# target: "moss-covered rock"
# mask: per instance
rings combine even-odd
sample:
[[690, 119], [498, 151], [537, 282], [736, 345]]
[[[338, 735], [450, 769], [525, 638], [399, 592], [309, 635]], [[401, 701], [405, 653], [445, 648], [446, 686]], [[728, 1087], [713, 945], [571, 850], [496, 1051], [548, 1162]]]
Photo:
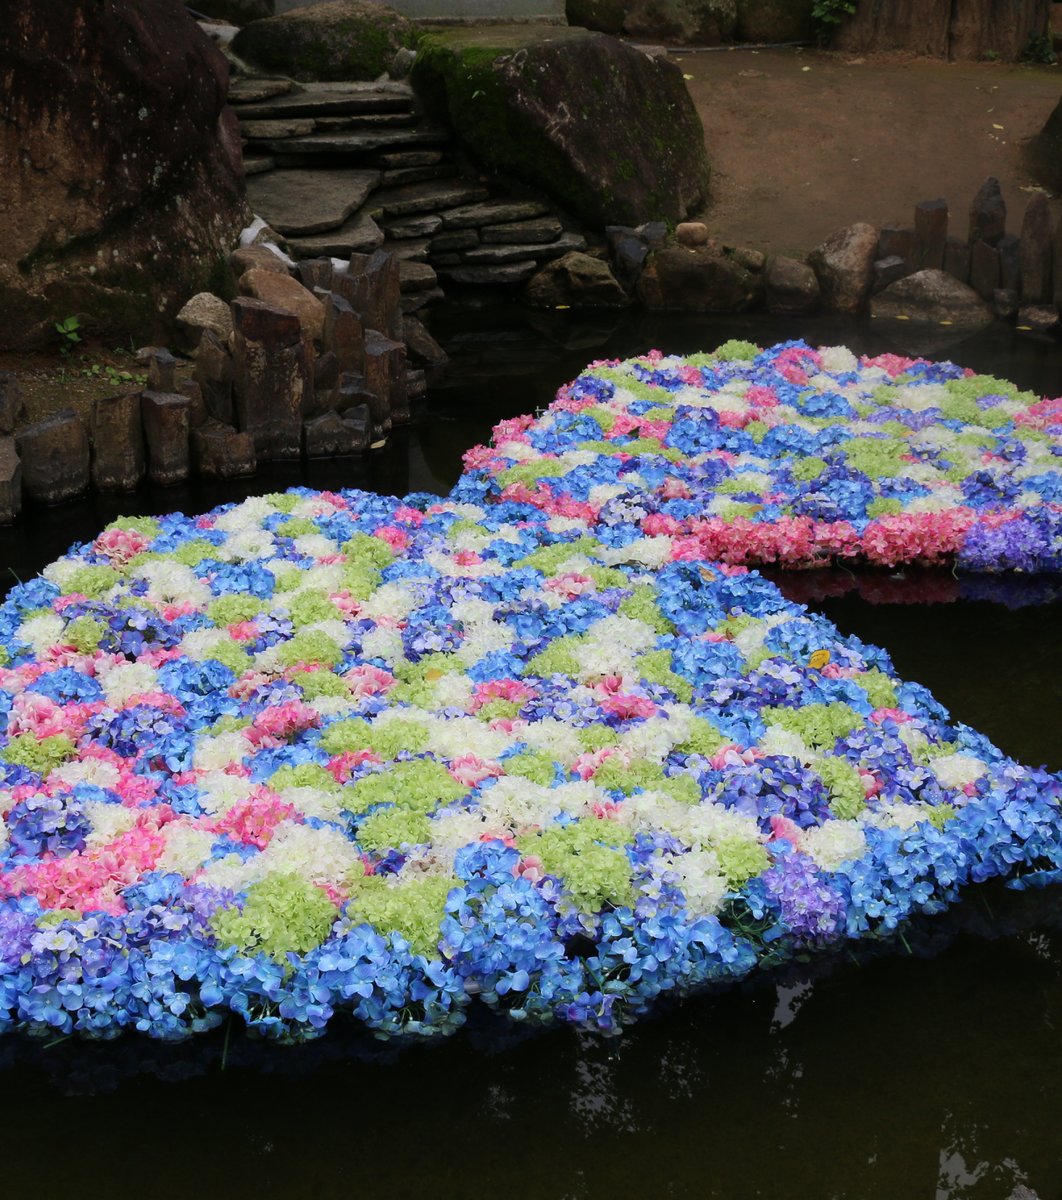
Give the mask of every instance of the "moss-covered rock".
[[815, 34], [815, 22], [812, 14], [813, 0], [737, 0], [737, 17], [736, 38], [743, 42], [768, 43], [811, 40]]
[[422, 38], [412, 77], [429, 111], [445, 112], [460, 138], [485, 167], [521, 177], [591, 225], [633, 224], [652, 219], [679, 221], [705, 196], [709, 173], [703, 130], [678, 68], [664, 59], [651, 57], [604, 34], [577, 28], [517, 26], [435, 32]]
[[688, 44], [711, 45], [725, 43], [734, 40], [737, 21], [736, 0], [630, 0], [623, 26], [625, 32], [634, 36]]
[[233, 50], [239, 57], [264, 70], [283, 74], [304, 81], [373, 80], [387, 70], [399, 48], [416, 46], [417, 29], [407, 18], [384, 6], [367, 0], [328, 0], [246, 25], [232, 42]]

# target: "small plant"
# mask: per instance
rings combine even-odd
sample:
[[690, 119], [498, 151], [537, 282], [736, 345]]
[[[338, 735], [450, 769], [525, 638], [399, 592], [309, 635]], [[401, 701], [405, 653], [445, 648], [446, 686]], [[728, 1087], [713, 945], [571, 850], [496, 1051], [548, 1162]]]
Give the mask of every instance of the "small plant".
[[1048, 34], [1030, 32], [1025, 46], [1021, 55], [1021, 62], [1048, 65], [1055, 65], [1058, 60], [1053, 48], [1052, 37]]
[[819, 27], [820, 38], [825, 37], [828, 31], [828, 27], [842, 23], [846, 17], [855, 13], [856, 9], [856, 0], [814, 0], [812, 11], [813, 18]]
[[60, 347], [61, 353], [65, 355], [70, 353], [72, 349], [82, 341], [79, 331], [81, 327], [80, 320], [75, 314], [53, 324], [60, 339], [61, 343]]
[[81, 371], [84, 378], [104, 380], [111, 384], [116, 386], [133, 383], [142, 384], [147, 382], [147, 374], [135, 373], [107, 364], [95, 363]]

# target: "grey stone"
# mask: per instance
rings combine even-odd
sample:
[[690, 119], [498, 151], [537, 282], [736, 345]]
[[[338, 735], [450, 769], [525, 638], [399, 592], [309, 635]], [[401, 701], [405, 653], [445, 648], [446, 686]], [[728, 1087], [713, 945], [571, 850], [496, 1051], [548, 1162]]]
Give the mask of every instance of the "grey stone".
[[1050, 206], [1046, 194], [1036, 192], [1029, 201], [1022, 221], [1020, 261], [1022, 301], [1027, 305], [1036, 305], [1049, 301], [1052, 295], [1052, 228]]
[[400, 217], [426, 213], [477, 203], [485, 199], [489, 193], [481, 185], [458, 182], [453, 182], [414, 184], [392, 189], [382, 189], [373, 196], [371, 207], [374, 213], [379, 212], [388, 217]]
[[447, 163], [436, 166], [403, 168], [391, 170], [385, 170], [382, 174], [381, 186], [390, 189], [417, 183], [436, 182], [452, 178], [458, 174], [456, 166], [452, 164]]
[[993, 317], [990, 309], [972, 288], [942, 271], [927, 270], [913, 274], [891, 285], [871, 300], [871, 315], [876, 318], [887, 319], [903, 318], [911, 321], [927, 323], [941, 323], [964, 327], [978, 327], [991, 323]]
[[380, 181], [380, 171], [335, 169], [331, 170], [274, 170], [267, 175], [250, 179], [247, 184], [248, 201], [255, 213], [267, 221], [281, 233], [295, 237], [324, 233], [337, 229], [363, 205]]
[[90, 457], [89, 442], [85, 426], [72, 410], [65, 409], [20, 431], [15, 437], [16, 449], [21, 462], [24, 495], [47, 504], [54, 504], [80, 495], [88, 488], [90, 479]]
[[354, 419], [359, 411], [363, 409], [367, 416], [367, 431], [371, 434], [371, 420], [368, 415], [372, 406], [379, 407], [380, 402], [377, 397], [369, 391], [364, 376], [356, 371], [341, 374], [336, 395], [335, 409], [346, 419]]
[[888, 225], [882, 227], [879, 233], [877, 258], [901, 257], [905, 265], [905, 273], [909, 274], [918, 269], [917, 263], [918, 255], [916, 236], [914, 229], [898, 226]]
[[233, 331], [232, 318], [228, 303], [214, 293], [198, 293], [189, 299], [177, 313], [176, 320], [179, 327], [185, 334], [186, 342], [191, 349], [195, 349], [198, 345], [204, 330], [209, 330], [222, 341], [226, 341]]
[[437, 303], [445, 299], [445, 294], [441, 288], [435, 288], [424, 292], [403, 294], [401, 298], [400, 305], [403, 314], [411, 314], [421, 311], [431, 304]]
[[422, 398], [427, 392], [427, 376], [424, 370], [409, 368], [406, 372], [406, 388], [407, 396], [410, 400]]
[[438, 215], [430, 213], [387, 223], [385, 227], [385, 233], [387, 237], [396, 239], [419, 238], [430, 237], [442, 227], [442, 219]]
[[431, 262], [435, 269], [456, 267], [460, 265], [462, 261], [462, 255], [456, 252], [436, 255], [432, 255]]
[[310, 134], [315, 130], [315, 120], [308, 118], [275, 120], [242, 120], [240, 124], [241, 135], [250, 140], [285, 138]]
[[314, 372], [314, 399], [311, 407], [304, 402], [303, 417], [314, 416], [335, 409], [339, 376], [339, 366], [336, 354], [331, 351], [326, 351], [316, 357]]
[[764, 279], [766, 306], [771, 313], [782, 315], [798, 315], [813, 311], [819, 303], [819, 283], [814, 271], [806, 263], [787, 256], [776, 256], [769, 261]]
[[1048, 333], [1056, 331], [1059, 327], [1060, 317], [1059, 309], [1053, 305], [1032, 305], [1021, 307], [1018, 313], [1017, 322], [1017, 327], [1022, 330], [1040, 333]]
[[404, 338], [409, 356], [415, 364], [436, 368], [443, 366], [448, 360], [447, 354], [429, 332], [422, 322], [414, 317], [406, 317], [404, 321]]
[[254, 475], [257, 466], [253, 440], [249, 433], [238, 431], [230, 426], [212, 420], [191, 432], [192, 457], [196, 473], [203, 478], [213, 480], [238, 478]]
[[[318, 291], [331, 291], [333, 275], [333, 264], [330, 257], [319, 257], [300, 260], [296, 265], [296, 276], [303, 287], [317, 295]], [[324, 302], [324, 298], [318, 295], [318, 299]]]
[[381, 153], [374, 157], [373, 163], [386, 170], [430, 167], [442, 163], [443, 155], [441, 151], [423, 150], [409, 150]]
[[165, 348], [154, 348], [152, 352], [147, 358], [148, 372], [148, 388], [153, 391], [162, 392], [171, 392], [176, 390], [176, 360], [170, 351]]
[[400, 291], [409, 292], [429, 290], [437, 285], [437, 275], [435, 270], [428, 264], [407, 259], [399, 260], [399, 271]]
[[400, 47], [396, 52], [388, 71], [389, 78], [393, 80], [400, 80], [408, 77], [416, 57], [416, 51], [408, 47]]
[[874, 264], [874, 277], [872, 285], [872, 294], [875, 294], [906, 275], [906, 264], [902, 258], [894, 255], [883, 259], [876, 260]]
[[995, 177], [989, 177], [978, 190], [971, 205], [969, 217], [969, 240], [972, 244], [980, 239], [993, 244], [1005, 234], [1006, 208], [999, 182]]
[[444, 228], [449, 230], [477, 228], [489, 225], [506, 224], [531, 219], [549, 214], [550, 210], [548, 205], [535, 201], [490, 201], [453, 208], [441, 213]]
[[367, 432], [360, 424], [346, 420], [336, 412], [330, 412], [303, 422], [303, 448], [307, 458], [327, 458], [361, 453], [369, 447]]
[[178, 382], [175, 390], [189, 399], [189, 419], [190, 425], [193, 429], [205, 423], [208, 418], [203, 391], [200, 385], [193, 379], [185, 379]]
[[233, 301], [235, 402], [238, 429], [251, 434], [258, 462], [298, 457], [301, 449], [301, 424], [303, 405], [313, 393], [312, 350], [303, 337], [298, 318], [290, 312], [255, 299], [240, 297]]
[[145, 474], [145, 454], [140, 393], [99, 398], [94, 401], [91, 416], [91, 476], [94, 487], [102, 491], [132, 491], [138, 486]]
[[0, 434], [9, 434], [13, 432], [16, 422], [19, 417], [21, 406], [21, 389], [17, 375], [13, 372], [0, 371]]
[[666, 245], [668, 229], [667, 224], [663, 221], [650, 221], [637, 226], [634, 231], [646, 244], [652, 250], [662, 249]]
[[638, 283], [638, 296], [648, 308], [717, 312], [738, 312], [751, 307], [762, 295], [762, 282], [730, 258], [708, 247], [690, 249], [679, 246], [668, 246], [653, 253], [647, 262]]
[[766, 263], [766, 255], [754, 249], [742, 247], [726, 247], [725, 252], [731, 259], [746, 270], [754, 274], [762, 271]]
[[232, 424], [235, 418], [233, 396], [234, 364], [227, 348], [211, 331], [205, 331], [197, 350], [194, 380], [200, 386], [207, 415], [223, 423]]
[[619, 227], [608, 234], [612, 255], [614, 275], [627, 293], [632, 293], [635, 289], [646, 259], [650, 252], [648, 244], [632, 230]]
[[311, 123], [314, 128], [322, 130], [340, 130], [371, 131], [384, 129], [405, 128], [415, 123], [415, 115], [408, 113], [385, 113], [379, 114], [316, 117]]
[[572, 233], [567, 233], [550, 244], [541, 244], [511, 245], [507, 244], [485, 245], [469, 250], [462, 256], [465, 263], [500, 263], [531, 259], [542, 261], [562, 256], [573, 251], [582, 251], [586, 249], [586, 239], [580, 235]]
[[231, 105], [242, 106], [272, 99], [290, 92], [294, 85], [292, 80], [285, 78], [270, 79], [270, 78], [245, 76], [231, 80], [228, 92], [228, 100]]
[[865, 305], [873, 278], [873, 267], [878, 247], [878, 232], [871, 224], [857, 223], [832, 235], [810, 253], [808, 261], [819, 281], [823, 306], [828, 310], [846, 315], [858, 315]]
[[983, 300], [991, 300], [995, 290], [1000, 286], [1000, 255], [996, 247], [984, 240], [976, 240], [971, 247], [971, 261], [970, 284]]
[[1021, 285], [1021, 246], [1020, 239], [1014, 234], [1005, 234], [999, 241], [996, 248], [999, 254], [1000, 268], [1000, 284], [1002, 288], [1020, 293]]
[[607, 262], [576, 250], [559, 259], [549, 263], [539, 271], [529, 283], [525, 293], [528, 303], [536, 307], [553, 308], [562, 306], [585, 307], [624, 307], [630, 303], [630, 298], [613, 275]]
[[[430, 240], [429, 248], [432, 253], [444, 253], [461, 251], [472, 248], [480, 244], [480, 233], [475, 229], [463, 229], [455, 231], [438, 234]], [[505, 228], [503, 225], [497, 228]]]
[[362, 452], [369, 447], [372, 439], [372, 419], [369, 405], [365, 402], [347, 408], [342, 415], [343, 422], [350, 427], [357, 439], [359, 448], [357, 452]]
[[276, 155], [280, 166], [298, 165], [309, 156], [358, 156], [385, 147], [435, 145], [445, 144], [450, 138], [449, 130], [425, 125], [409, 129], [389, 130], [320, 132], [297, 138], [263, 140], [258, 147]]
[[[560, 221], [553, 216], [495, 225], [490, 225], [483, 228], [481, 237], [485, 244], [547, 244], [556, 241], [564, 232]], [[450, 236], [460, 236], [456, 234]]]
[[14, 437], [9, 436], [0, 436], [0, 525], [13, 524], [21, 511], [22, 491], [22, 475], [21, 464], [16, 450]]
[[675, 237], [679, 244], [689, 247], [705, 246], [709, 240], [709, 231], [706, 225], [701, 222], [680, 222], [675, 229]]
[[997, 288], [993, 294], [991, 303], [992, 309], [996, 317], [1001, 320], [1011, 320], [1018, 314], [1020, 299], [1019, 294], [1015, 289]]
[[401, 263], [405, 261], [426, 263], [429, 258], [430, 242], [428, 238], [402, 240], [389, 245], [389, 252]]
[[309, 258], [321, 256], [347, 258], [353, 253], [370, 254], [384, 243], [384, 234], [369, 214], [362, 211], [351, 216], [341, 227], [328, 233], [309, 237], [292, 238], [289, 243], [293, 254]]
[[948, 204], [944, 198], [916, 203], [914, 216], [915, 234], [915, 260], [917, 269], [942, 269], [945, 243], [948, 231]]
[[944, 262], [943, 269], [961, 282], [965, 283], [969, 281], [971, 253], [969, 244], [961, 238], [955, 235], [949, 235], [946, 241], [944, 249]]
[[147, 474], [153, 483], [168, 486], [185, 481], [190, 475], [190, 440], [189, 399], [184, 395], [145, 391], [141, 397], [141, 411], [147, 454]]
[[695, 0], [691, 3], [663, 4], [656, 0], [630, 0], [624, 8], [623, 31], [636, 38], [697, 45], [715, 45], [734, 41], [738, 19], [736, 0]]
[[413, 95], [408, 85], [404, 86], [352, 83], [339, 88], [310, 84], [302, 85], [297, 93], [268, 98], [259, 103], [240, 105], [239, 116], [245, 119], [284, 119], [293, 117], [362, 114], [389, 112], [409, 112], [413, 105]]
[[531, 261], [490, 266], [462, 266], [440, 268], [438, 272], [440, 277], [450, 282], [466, 285], [507, 285], [521, 282], [529, 278], [535, 271], [537, 264]]

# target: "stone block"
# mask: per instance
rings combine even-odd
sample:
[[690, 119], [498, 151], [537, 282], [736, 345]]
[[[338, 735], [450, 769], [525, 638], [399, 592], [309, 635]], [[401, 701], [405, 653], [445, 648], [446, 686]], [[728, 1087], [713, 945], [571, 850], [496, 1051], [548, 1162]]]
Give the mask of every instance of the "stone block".
[[208, 330], [215, 335], [220, 342], [225, 343], [232, 333], [233, 324], [229, 305], [224, 299], [211, 293], [203, 292], [195, 295], [184, 304], [177, 314], [176, 319], [178, 329], [182, 332], [184, 343], [193, 352], [201, 342], [203, 332]]
[[255, 268], [244, 273], [239, 280], [238, 289], [241, 295], [255, 298], [275, 307], [295, 314], [305, 335], [315, 341], [320, 341], [324, 323], [324, 310], [321, 301], [293, 277]]
[[968, 282], [970, 273], [971, 250], [969, 244], [961, 238], [955, 235], [949, 235], [946, 241], [944, 249], [944, 269], [946, 273], [964, 283]]
[[289, 267], [279, 255], [265, 245], [253, 245], [235, 250], [229, 257], [228, 262], [231, 272], [237, 280], [247, 271], [253, 269], [270, 270], [287, 276], [290, 272]]
[[382, 250], [377, 250], [370, 255], [352, 254], [347, 274], [337, 277], [337, 288], [359, 316], [364, 327], [374, 329], [392, 339], [401, 339], [402, 328], [401, 321], [399, 263], [393, 256]]
[[367, 329], [365, 339], [364, 372], [365, 386], [376, 402], [370, 402], [374, 438], [390, 429], [392, 409], [406, 407], [405, 384], [405, 346], [372, 329]]
[[17, 518], [21, 510], [22, 490], [22, 472], [14, 438], [10, 436], [0, 436], [0, 525], [12, 524]]
[[145, 391], [141, 397], [141, 411], [147, 455], [147, 473], [151, 481], [164, 487], [185, 481], [190, 475], [190, 423], [189, 419], [190, 401], [185, 395]]
[[877, 259], [900, 257], [905, 265], [905, 274], [909, 274], [917, 270], [917, 261], [918, 255], [915, 231], [911, 228], [890, 225], [882, 227], [879, 233]]
[[973, 242], [971, 249], [971, 261], [970, 284], [983, 300], [991, 301], [995, 291], [1000, 285], [1000, 257], [998, 249], [985, 240], [980, 239]]
[[983, 240], [993, 245], [1005, 234], [1006, 214], [1006, 207], [998, 180], [994, 177], [989, 177], [981, 186], [975, 196], [971, 205], [969, 217], [969, 234], [968, 239], [971, 244]]
[[331, 292], [324, 301], [324, 321], [322, 343], [323, 349], [336, 357], [338, 373], [361, 370], [364, 351], [364, 330], [362, 322], [351, 303], [342, 295]]
[[371, 406], [378, 403], [377, 399], [368, 389], [364, 376], [357, 372], [349, 372], [341, 375], [337, 389], [335, 407], [338, 412], [345, 417], [357, 410], [364, 407], [368, 414]]
[[208, 417], [227, 424], [234, 424], [235, 414], [233, 395], [234, 367], [232, 357], [227, 348], [211, 330], [203, 333], [196, 355], [194, 379], [201, 389], [205, 411]]
[[998, 319], [1008, 321], [1016, 317], [1019, 309], [1020, 299], [1019, 294], [1016, 290], [1002, 287], [996, 289], [993, 295], [991, 304], [993, 312]]
[[299, 319], [291, 312], [256, 299], [239, 297], [233, 303], [234, 324], [234, 395], [238, 429], [251, 434], [258, 462], [298, 457], [301, 450], [301, 427], [304, 404], [313, 391], [313, 350], [302, 336]]
[[768, 311], [780, 315], [797, 315], [811, 312], [817, 307], [819, 300], [819, 284], [814, 271], [805, 263], [790, 257], [778, 256], [769, 261], [765, 277], [765, 298]]
[[1020, 268], [1022, 302], [1026, 305], [1037, 305], [1050, 301], [1052, 294], [1052, 230], [1050, 206], [1047, 196], [1037, 192], [1029, 201], [1023, 219], [1021, 230]]
[[[480, 233], [475, 229], [462, 229], [439, 234], [432, 238], [429, 244], [430, 254], [458, 252], [473, 248], [480, 244]], [[510, 228], [510, 226], [498, 226], [497, 228]]]
[[208, 418], [203, 390], [201, 386], [193, 379], [185, 379], [179, 383], [175, 390], [189, 399], [189, 424], [193, 429], [205, 423]]
[[944, 198], [916, 203], [914, 217], [916, 269], [941, 269], [948, 226], [948, 204]]
[[253, 475], [256, 469], [256, 459], [253, 439], [249, 433], [238, 431], [231, 426], [211, 420], [191, 432], [192, 457], [196, 473], [203, 478], [216, 480], [238, 478]]
[[312, 406], [308, 408], [304, 399], [304, 418], [315, 416], [334, 409], [340, 372], [337, 357], [333, 352], [327, 351], [317, 357], [314, 366], [314, 389]]
[[689, 247], [705, 246], [709, 240], [709, 231], [706, 225], [701, 222], [680, 222], [675, 229], [675, 237], [679, 244]]
[[1000, 266], [1000, 286], [1005, 289], [1020, 293], [1021, 283], [1021, 247], [1020, 238], [1012, 234], [1005, 234], [999, 241], [996, 248], [999, 254]]
[[1017, 327], [1021, 330], [1044, 334], [1056, 332], [1059, 328], [1060, 320], [1059, 309], [1053, 305], [1035, 305], [1020, 307], [1017, 319]]
[[305, 258], [296, 264], [296, 275], [300, 283], [308, 290], [315, 293], [317, 288], [331, 292], [334, 267], [330, 257]]
[[146, 361], [148, 369], [148, 390], [171, 393], [177, 390], [176, 383], [176, 373], [177, 363], [172, 353], [167, 348], [153, 348]]
[[363, 453], [369, 447], [369, 431], [365, 420], [346, 419], [338, 413], [330, 412], [306, 421], [303, 425], [303, 440], [305, 456], [309, 458], [325, 458]]
[[876, 260], [874, 264], [874, 277], [871, 290], [873, 295], [906, 275], [906, 264], [901, 257], [895, 255], [882, 259]]
[[[485, 244], [546, 244], [556, 241], [564, 231], [561, 222], [555, 217], [548, 216], [540, 218], [482, 227], [480, 235]], [[475, 231], [458, 231], [457, 233], [441, 235], [441, 238], [456, 237], [460, 234]], [[453, 247], [459, 249], [468, 247]]]
[[873, 278], [873, 265], [877, 255], [878, 231], [867, 223], [857, 223], [833, 234], [811, 252], [808, 261], [819, 281], [823, 306], [829, 311], [847, 315], [858, 315], [864, 307], [869, 294]]
[[21, 462], [24, 495], [48, 505], [78, 496], [88, 489], [90, 478], [90, 455], [88, 435], [85, 426], [73, 411], [66, 409], [23, 429], [16, 437], [16, 449]]
[[102, 491], [132, 491], [140, 484], [145, 472], [145, 456], [140, 393], [99, 398], [94, 401], [91, 418], [92, 453], [91, 474], [93, 486]]
[[418, 365], [434, 368], [442, 367], [448, 360], [448, 356], [421, 321], [411, 316], [404, 320], [404, 337], [411, 360]]

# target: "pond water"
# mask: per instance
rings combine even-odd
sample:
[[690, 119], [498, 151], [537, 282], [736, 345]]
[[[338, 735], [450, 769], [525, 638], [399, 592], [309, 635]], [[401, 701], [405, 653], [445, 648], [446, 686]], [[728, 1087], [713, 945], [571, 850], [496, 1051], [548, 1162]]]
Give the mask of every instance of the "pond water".
[[[559, 1030], [504, 1044], [493, 1027], [471, 1030], [442, 1045], [380, 1053], [343, 1031], [302, 1049], [261, 1048], [222, 1034], [185, 1047], [61, 1043], [48, 1047], [0, 1041], [0, 1154], [6, 1195], [187, 1197], [346, 1197], [365, 1188], [383, 1196], [498, 1197], [588, 1200], [638, 1195], [665, 1197], [1002, 1200], [1023, 1182], [1043, 1200], [1062, 1195], [1062, 928], [1057, 893], [1021, 898], [995, 891], [967, 900], [955, 917], [916, 928], [892, 953], [858, 966], [846, 961], [675, 1005], [614, 1042]], [[886, 349], [952, 359], [1046, 394], [1058, 392], [1062, 359], [1057, 346], [996, 330], [964, 342], [921, 344], [911, 330], [828, 322], [536, 315], [491, 304], [441, 312], [434, 331], [455, 359], [449, 380], [433, 393], [426, 416], [369, 460], [277, 469], [237, 485], [161, 490], [31, 512], [19, 528], [0, 532], [0, 562], [24, 579], [121, 512], [200, 511], [225, 501], [294, 485], [445, 492], [458, 476], [461, 451], [486, 437], [495, 419], [540, 407], [590, 360], [659, 349], [684, 353], [743, 336], [763, 345], [793, 337], [874, 353]], [[927, 685], [952, 712], [1022, 761], [1062, 768], [1058, 730], [1062, 704], [1062, 588], [1048, 581], [988, 582], [939, 572], [911, 571], [858, 577], [842, 572], [773, 576], [786, 593], [824, 613], [844, 631], [888, 647], [900, 675]]]

